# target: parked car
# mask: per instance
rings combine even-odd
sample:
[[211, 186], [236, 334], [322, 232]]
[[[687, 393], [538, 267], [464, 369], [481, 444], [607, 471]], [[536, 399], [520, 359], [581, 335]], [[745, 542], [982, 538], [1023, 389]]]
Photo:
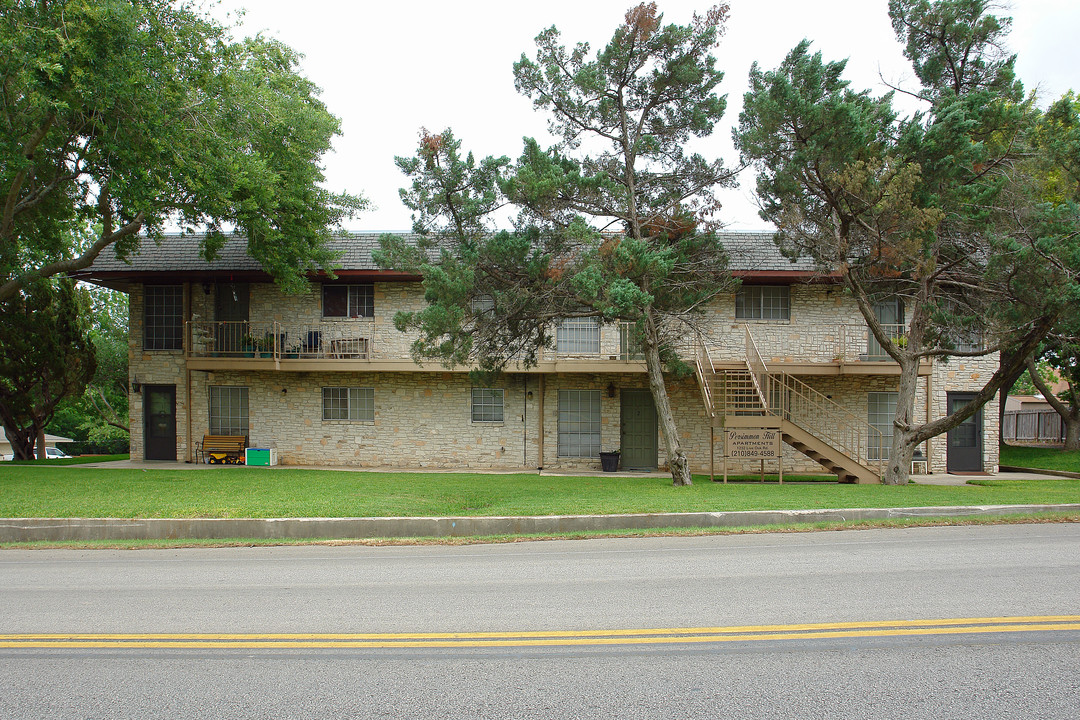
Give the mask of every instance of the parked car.
[[[46, 447], [46, 459], [54, 459], [67, 458], [71, 457], [57, 447]], [[3, 461], [10, 461], [14, 459], [14, 453], [10, 454], [6, 454], [0, 457]]]

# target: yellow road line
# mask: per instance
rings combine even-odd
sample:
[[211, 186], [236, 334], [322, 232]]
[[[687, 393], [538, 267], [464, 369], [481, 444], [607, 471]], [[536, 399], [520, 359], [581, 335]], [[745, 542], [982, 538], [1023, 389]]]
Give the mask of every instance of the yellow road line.
[[297, 649], [327, 649], [446, 648], [549, 647], [562, 646], [740, 642], [835, 638], [858, 638], [1080, 630], [1080, 615], [969, 618], [717, 627], [620, 629], [606, 630], [449, 633], [284, 633], [278, 634], [208, 633], [124, 634], [89, 633], [73, 634], [45, 633], [0, 634], [0, 649], [52, 648]]

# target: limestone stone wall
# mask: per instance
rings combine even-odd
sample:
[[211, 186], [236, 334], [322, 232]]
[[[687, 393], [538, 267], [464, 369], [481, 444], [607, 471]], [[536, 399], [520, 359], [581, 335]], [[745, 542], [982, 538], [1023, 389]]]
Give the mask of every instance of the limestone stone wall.
[[[482, 467], [599, 469], [599, 459], [558, 457], [558, 391], [563, 388], [600, 390], [602, 411], [601, 448], [614, 449], [620, 445], [620, 390], [648, 388], [644, 373], [566, 374], [508, 374], [499, 382], [505, 393], [503, 423], [471, 422], [471, 385], [465, 372], [370, 373], [360, 372], [187, 372], [182, 351], [148, 351], [143, 348], [143, 287], [134, 285], [130, 297], [129, 374], [145, 385], [174, 385], [177, 392], [177, 459], [189, 459], [192, 447], [209, 429], [208, 389], [211, 385], [248, 387], [251, 443], [277, 448], [283, 463], [405, 467]], [[830, 360], [834, 341], [827, 328], [859, 322], [854, 306], [834, 289], [823, 286], [793, 286], [791, 321], [759, 321], [751, 326], [766, 359], [799, 360], [808, 346], [810, 359]], [[997, 356], [935, 363], [932, 379], [921, 379], [916, 402], [917, 418], [925, 419], [927, 391], [933, 393], [928, 415], [933, 419], [946, 413], [946, 392], [977, 389], [996, 368]], [[669, 390], [680, 437], [695, 472], [708, 472], [710, 465], [709, 429], [697, 384], [692, 377], [670, 382]], [[392, 328], [392, 316], [398, 309], [423, 307], [419, 284], [375, 283], [376, 346], [407, 358], [410, 338]], [[300, 296], [284, 296], [271, 284], [251, 285], [251, 317], [286, 323], [321, 322], [321, 293], [317, 288]], [[802, 379], [859, 418], [867, 418], [867, 392], [896, 390], [896, 377], [850, 375], [842, 376], [806, 376]], [[331, 386], [372, 387], [376, 393], [374, 422], [322, 421], [322, 388]], [[742, 324], [734, 321], [734, 296], [716, 302], [713, 341], [726, 342], [733, 358], [743, 356]], [[996, 471], [998, 460], [996, 399], [982, 410], [985, 470]], [[207, 294], [197, 282], [184, 290], [193, 319], [213, 318], [213, 286]], [[133, 396], [130, 405], [132, 458], [143, 457], [143, 397]], [[784, 472], [822, 472], [819, 465], [784, 445]], [[946, 438], [931, 440], [928, 450], [932, 472], [945, 471]], [[618, 357], [620, 349], [617, 326], [602, 327], [602, 356]], [[757, 472], [757, 463], [728, 466], [731, 473]], [[666, 464], [664, 443], [658, 436], [659, 466]], [[721, 448], [717, 437], [714, 468], [720, 472]]]
[[701, 319], [703, 333], [715, 361], [738, 361], [745, 357], [746, 348], [744, 326], [748, 326], [758, 349], [765, 361], [784, 362], [802, 361], [827, 362], [842, 359], [846, 362], [856, 362], [860, 354], [865, 354], [867, 339], [865, 323], [854, 301], [835, 286], [798, 284], [790, 286], [790, 318], [786, 320], [755, 320], [735, 319], [735, 293], [723, 294], [707, 308]]
[[[932, 380], [933, 392], [931, 406], [932, 416], [935, 420], [948, 414], [948, 392], [974, 392], [981, 388], [998, 368], [999, 360], [997, 352], [980, 358], [952, 358], [947, 362], [935, 362]], [[999, 426], [998, 399], [996, 395], [980, 409], [982, 430], [983, 471], [997, 473], [999, 464]], [[932, 472], [943, 473], [947, 468], [947, 435], [943, 434], [930, 440], [930, 463]]]

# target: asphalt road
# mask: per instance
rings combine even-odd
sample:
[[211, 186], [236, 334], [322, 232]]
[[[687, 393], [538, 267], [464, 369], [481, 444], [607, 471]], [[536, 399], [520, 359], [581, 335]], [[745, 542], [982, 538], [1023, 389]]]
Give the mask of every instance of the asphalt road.
[[1077, 718], [1080, 714], [1080, 525], [1017, 525], [687, 538], [573, 541], [458, 547], [300, 547], [157, 551], [3, 551], [0, 558], [0, 718], [353, 717], [473, 718], [966, 717]]

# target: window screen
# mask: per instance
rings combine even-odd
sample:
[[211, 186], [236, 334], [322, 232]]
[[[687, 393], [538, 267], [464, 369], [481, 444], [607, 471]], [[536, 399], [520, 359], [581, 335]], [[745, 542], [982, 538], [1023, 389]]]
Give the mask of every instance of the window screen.
[[248, 387], [211, 386], [209, 390], [209, 432], [213, 435], [222, 435], [247, 436], [249, 431], [248, 394]]
[[871, 435], [868, 456], [870, 460], [888, 460], [890, 455], [894, 421], [898, 396], [897, 392], [869, 392], [868, 397], [868, 423], [873, 426], [881, 432], [880, 441], [876, 435]]
[[571, 354], [598, 354], [600, 350], [600, 330], [599, 321], [595, 318], [567, 318], [558, 325], [556, 336], [557, 352]]
[[173, 286], [146, 286], [144, 293], [144, 348], [148, 350], [183, 350], [183, 299], [182, 286]]
[[558, 394], [558, 455], [562, 457], [599, 457], [601, 437], [601, 399], [599, 390], [560, 390]]
[[336, 387], [324, 387], [322, 391], [323, 395], [323, 420], [329, 420], [374, 421], [374, 388]]
[[372, 284], [356, 284], [354, 285], [323, 285], [323, 317], [373, 317], [374, 295]]
[[504, 418], [504, 389], [472, 388], [472, 422], [502, 422]]
[[790, 319], [790, 288], [786, 286], [742, 286], [736, 294], [736, 319], [752, 319], [785, 320]]

